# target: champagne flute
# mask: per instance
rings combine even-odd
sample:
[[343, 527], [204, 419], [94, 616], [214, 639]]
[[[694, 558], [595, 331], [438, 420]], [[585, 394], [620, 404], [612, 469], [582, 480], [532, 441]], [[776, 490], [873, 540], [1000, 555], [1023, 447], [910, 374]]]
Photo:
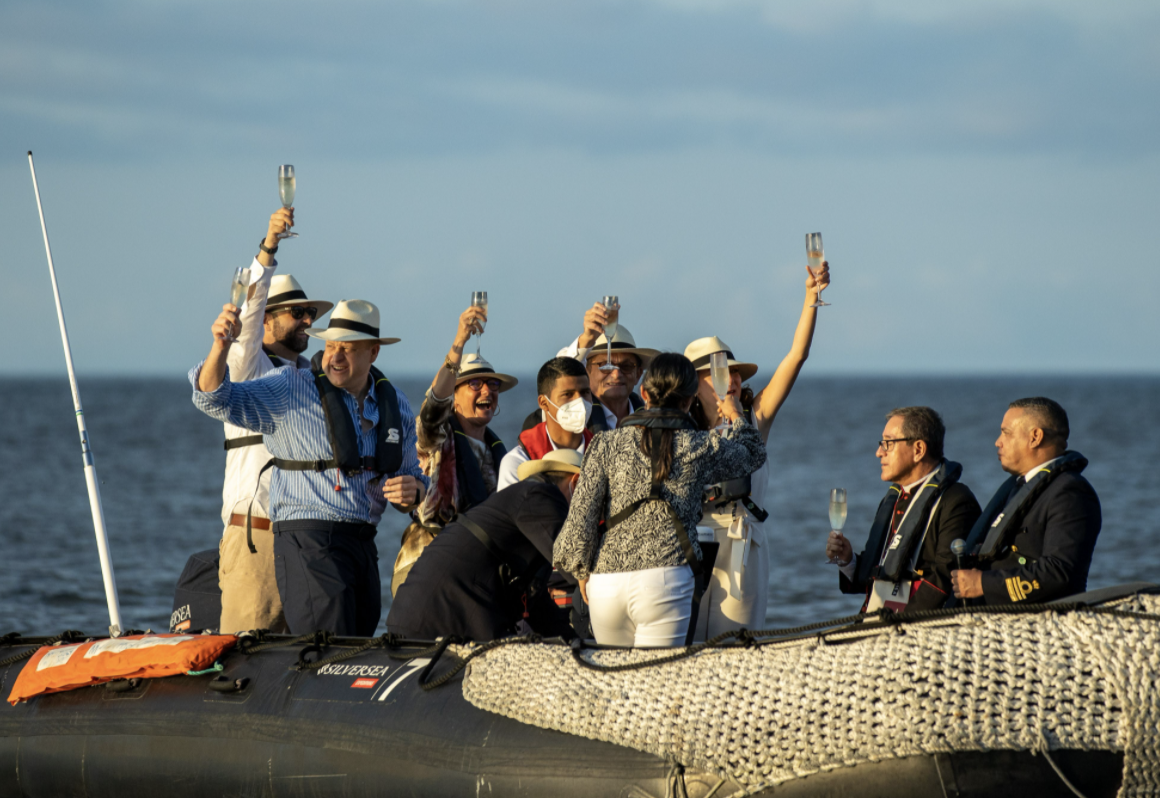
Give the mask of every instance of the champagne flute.
[[[488, 305], [488, 296], [486, 291], [481, 291], [477, 292], [472, 292], [471, 306], [481, 308], [486, 316]], [[486, 324], [486, 320], [480, 320], [481, 329], [477, 339], [477, 346], [476, 355], [480, 357], [480, 350], [482, 334]]]
[[607, 361], [599, 368], [603, 371], [611, 371], [617, 368], [611, 361], [611, 342], [616, 333], [618, 326], [618, 315], [619, 307], [618, 296], [603, 296], [602, 303], [606, 310], [606, 323], [604, 327], [604, 334], [606, 338]]
[[[817, 279], [821, 273], [825, 259], [821, 232], [806, 234], [806, 244], [809, 273]], [[816, 302], [810, 306], [815, 308], [831, 305], [821, 300], [821, 290], [818, 290]]]
[[[831, 538], [838, 534], [843, 529], [847, 516], [847, 491], [842, 488], [836, 488], [831, 491], [829, 507], [829, 517], [832, 529], [830, 534]], [[831, 557], [826, 564], [840, 564], [839, 559]]]
[[[231, 285], [230, 302], [238, 308], [239, 316], [241, 308], [247, 297], [247, 292], [251, 277], [251, 273], [249, 267], [237, 267], [234, 271]], [[231, 330], [227, 332], [225, 340], [232, 342], [237, 340], [233, 334], [231, 325]]]
[[[279, 175], [278, 179], [280, 199], [284, 208], [289, 208], [293, 205], [296, 189], [296, 182], [294, 166], [288, 164], [279, 166]], [[296, 232], [287, 230], [277, 234], [278, 239], [284, 239], [298, 237]]]
[[728, 393], [730, 382], [730, 375], [728, 365], [728, 353], [723, 352], [715, 352], [710, 355], [710, 371], [713, 388], [719, 399], [723, 400]]

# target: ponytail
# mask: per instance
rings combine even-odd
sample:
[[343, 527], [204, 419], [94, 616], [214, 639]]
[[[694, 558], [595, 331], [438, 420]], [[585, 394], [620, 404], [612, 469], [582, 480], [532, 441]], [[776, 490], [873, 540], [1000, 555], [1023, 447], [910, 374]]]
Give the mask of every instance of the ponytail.
[[[697, 395], [698, 381], [697, 373], [689, 359], [677, 353], [662, 353], [653, 359], [641, 387], [648, 393], [649, 408], [678, 410], [684, 402]], [[653, 459], [650, 434], [642, 434], [641, 443], [642, 452], [653, 461], [653, 480], [659, 482], [666, 480], [671, 472], [673, 452], [673, 430], [661, 430], [659, 456]]]

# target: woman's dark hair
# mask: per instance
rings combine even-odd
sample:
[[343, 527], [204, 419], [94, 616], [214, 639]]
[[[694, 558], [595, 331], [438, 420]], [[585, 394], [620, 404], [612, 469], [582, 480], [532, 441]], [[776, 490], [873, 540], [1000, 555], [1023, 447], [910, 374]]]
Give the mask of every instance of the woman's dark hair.
[[[679, 410], [684, 401], [696, 396], [698, 384], [697, 372], [688, 358], [676, 353], [662, 353], [653, 359], [642, 384], [642, 389], [647, 392], [650, 408]], [[673, 430], [662, 430], [660, 438], [660, 456], [653, 461], [653, 480], [660, 481], [667, 479], [671, 471], [673, 448]], [[645, 430], [641, 440], [641, 451], [651, 459], [651, 434]]]

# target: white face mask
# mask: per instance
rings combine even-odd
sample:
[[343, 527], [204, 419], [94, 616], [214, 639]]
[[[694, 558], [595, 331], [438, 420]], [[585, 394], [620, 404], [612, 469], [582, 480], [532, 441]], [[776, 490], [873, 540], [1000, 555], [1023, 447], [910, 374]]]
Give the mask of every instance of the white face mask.
[[585, 428], [593, 407], [592, 403], [579, 396], [561, 406], [557, 405], [545, 396], [546, 401], [558, 410], [555, 419], [564, 430], [573, 433], [581, 433]]

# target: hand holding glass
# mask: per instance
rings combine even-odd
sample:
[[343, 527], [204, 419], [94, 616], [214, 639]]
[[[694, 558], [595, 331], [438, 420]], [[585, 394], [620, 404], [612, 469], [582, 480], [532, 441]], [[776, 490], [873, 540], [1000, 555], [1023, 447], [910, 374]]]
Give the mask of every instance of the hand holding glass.
[[[829, 507], [829, 517], [831, 525], [831, 538], [839, 534], [844, 526], [847, 516], [847, 494], [845, 489], [836, 488], [831, 491]], [[827, 560], [827, 564], [841, 564], [838, 559], [832, 557]]]
[[[472, 292], [471, 306], [481, 308], [486, 317], [488, 306], [488, 296], [486, 291]], [[480, 356], [480, 348], [482, 335], [486, 324], [486, 318], [480, 321], [481, 328], [477, 340], [477, 346], [476, 355]]]
[[[251, 277], [251, 273], [249, 267], [237, 267], [234, 272], [231, 284], [230, 303], [237, 307], [239, 314], [242, 306], [247, 298], [247, 292]], [[232, 342], [236, 340], [232, 331], [227, 333], [225, 340]]]
[[606, 346], [607, 360], [599, 369], [603, 371], [611, 371], [617, 368], [611, 361], [611, 342], [617, 331], [619, 306], [618, 296], [609, 296], [602, 297], [602, 303], [606, 310], [606, 322], [604, 326], [604, 334], [606, 338]]
[[[822, 273], [825, 259], [821, 232], [806, 234], [806, 244], [809, 273], [817, 280]], [[821, 300], [821, 289], [818, 289], [816, 302], [810, 306], [816, 308], [830, 305]]]
[[[284, 208], [289, 208], [293, 205], [296, 189], [296, 179], [293, 165], [286, 165], [279, 166], [279, 176], [278, 181], [280, 198]], [[298, 237], [297, 233], [287, 230], [278, 234], [278, 239], [284, 239]]]

